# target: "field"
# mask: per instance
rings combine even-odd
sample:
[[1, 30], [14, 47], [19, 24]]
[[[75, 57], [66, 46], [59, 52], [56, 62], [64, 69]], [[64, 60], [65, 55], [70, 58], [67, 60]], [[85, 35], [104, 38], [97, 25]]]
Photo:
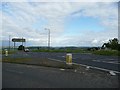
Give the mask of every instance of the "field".
[[41, 50], [32, 50], [32, 52], [59, 52], [72, 53], [89, 53], [99, 55], [104, 55], [108, 56], [106, 55], [111, 56], [120, 56], [120, 51], [114, 50], [94, 50], [90, 51], [86, 49], [74, 49], [76, 50], [72, 49], [74, 50], [70, 49], [62, 50], [61, 49], [51, 50], [43, 49], [39, 49]]

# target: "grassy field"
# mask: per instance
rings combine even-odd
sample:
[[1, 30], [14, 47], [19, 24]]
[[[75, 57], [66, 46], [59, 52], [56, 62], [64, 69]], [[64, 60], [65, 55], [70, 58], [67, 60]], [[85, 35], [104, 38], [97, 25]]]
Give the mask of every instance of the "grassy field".
[[94, 51], [92, 52], [93, 54], [102, 55], [115, 56], [120, 56], [120, 51], [112, 50], [100, 50], [98, 51]]
[[[17, 52], [16, 50], [14, 51], [15, 50], [12, 50], [8, 51], [8, 54], [13, 54]], [[2, 50], [1, 49], [0, 54], [5, 54], [5, 52], [6, 51]]]
[[50, 51], [46, 50], [32, 50], [32, 52], [59, 52], [72, 53], [90, 53], [98, 55], [102, 55], [115, 56], [120, 56], [120, 51], [114, 50], [98, 50], [90, 51], [82, 49], [74, 50], [66, 49], [68, 50], [48, 50]]
[[13, 58], [7, 57], [3, 57], [2, 60], [2, 62], [11, 63], [23, 64], [30, 65], [42, 66], [47, 67], [59, 68], [68, 69], [75, 69], [79, 67], [78, 65], [73, 65], [75, 64], [71, 65], [67, 65], [66, 63], [57, 61], [50, 60], [46, 58], [37, 59], [29, 58]]
[[3, 57], [2, 60], [2, 62], [15, 63], [24, 63], [24, 62], [32, 60], [31, 58], [13, 58], [7, 57]]
[[69, 49], [65, 50], [32, 50], [32, 52], [57, 52], [55, 53], [59, 52], [72, 53], [90, 53], [90, 51], [80, 49], [76, 50], [72, 50]]

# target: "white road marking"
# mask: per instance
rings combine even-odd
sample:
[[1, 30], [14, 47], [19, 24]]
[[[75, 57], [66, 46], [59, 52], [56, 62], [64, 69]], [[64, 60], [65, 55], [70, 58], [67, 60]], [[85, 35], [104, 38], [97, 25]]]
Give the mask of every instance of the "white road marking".
[[[74, 64], [84, 66], [86, 67], [89, 66], [89, 68], [94, 68], [100, 70], [107, 71], [108, 72], [113, 71], [115, 73], [120, 73], [119, 71], [116, 71], [107, 69], [96, 67], [88, 65], [81, 64], [75, 63], [71, 63]], [[57, 61], [61, 62], [65, 62], [67, 61], [62, 61], [57, 59], [49, 58], [48, 59]]]
[[112, 75], [117, 75], [112, 71], [108, 72]]
[[109, 72], [112, 71], [116, 73], [120, 73], [119, 71], [116, 71], [107, 69], [96, 67], [87, 65], [75, 63], [72, 64], [74, 64], [83, 66], [87, 67], [88, 66], [91, 68], [93, 68], [105, 71]]
[[75, 72], [77, 72], [76, 68], [74, 71]]
[[49, 58], [48, 59], [61, 62], [65, 62], [67, 61], [62, 61], [57, 59]]
[[39, 68], [39, 67], [31, 65], [25, 66], [28, 68], [35, 68], [33, 69]]
[[[67, 58], [64, 56], [56, 56], [58, 57]], [[72, 59], [76, 59], [78, 58], [73, 58], [72, 56]]]
[[116, 64], [120, 64], [120, 63], [117, 62], [119, 61], [103, 61], [97, 60], [93, 60], [91, 61], [100, 62], [109, 63]]
[[91, 60], [97, 62], [102, 62], [99, 60]]
[[[103, 61], [103, 59], [101, 60], [93, 60], [91, 61], [100, 62], [109, 63], [116, 64], [120, 64], [120, 63], [119, 63], [115, 61]], [[59, 56], [57, 57], [61, 57], [65, 58], [65, 56]], [[109, 60], [116, 60], [114, 59], [106, 59]], [[78, 59], [76, 58], [71, 58], [74, 59]]]
[[106, 62], [108, 61], [103, 61], [101, 62], [109, 63], [116, 64], [120, 64], [120, 63], [112, 61], [108, 62], [110, 61]]
[[91, 67], [87, 66], [86, 68], [89, 69]]
[[13, 70], [6, 69], [6, 71], [17, 73], [21, 74], [24, 73], [19, 71]]
[[59, 69], [63, 71], [66, 69]]
[[117, 60], [115, 59], [109, 59], [108, 57], [108, 60]]

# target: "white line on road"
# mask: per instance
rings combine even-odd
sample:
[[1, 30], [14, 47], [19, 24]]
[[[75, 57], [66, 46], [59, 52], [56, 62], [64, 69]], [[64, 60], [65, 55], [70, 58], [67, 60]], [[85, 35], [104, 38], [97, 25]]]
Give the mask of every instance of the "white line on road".
[[120, 64], [120, 63], [113, 61], [103, 61], [97, 60], [93, 60], [91, 61], [100, 62], [109, 63], [116, 64]]
[[48, 59], [61, 62], [65, 62], [67, 61], [62, 61], [57, 59], [49, 58]]
[[6, 69], [6, 71], [17, 73], [21, 74], [24, 73], [19, 71], [13, 70]]
[[117, 64], [120, 64], [120, 63], [116, 62], [112, 61], [114, 62], [110, 61], [110, 62], [105, 61], [101, 61], [107, 63]]
[[[74, 64], [83, 66], [93, 68], [100, 70], [107, 71], [108, 72], [113, 71], [115, 73], [120, 73], [119, 71], [116, 71], [107, 69], [96, 67], [88, 65], [83, 64], [73, 63]], [[61, 62], [65, 62], [67, 61], [62, 61], [57, 59], [49, 58], [48, 59]]]
[[[112, 61], [108, 61], [96, 60], [91, 60], [97, 62], [109, 63], [116, 64], [120, 64], [119, 62]], [[57, 56], [60, 57], [65, 58], [65, 56]], [[76, 58], [71, 58], [74, 59], [78, 59]], [[115, 60], [113, 59], [108, 59], [111, 60]]]
[[91, 60], [97, 62], [102, 62], [99, 60]]
[[[56, 56], [58, 57], [67, 58], [64, 56]], [[71, 59], [78, 59], [76, 58], [72, 57], [74, 58]]]
[[61, 69], [59, 70], [64, 71], [66, 69]]
[[74, 64], [83, 66], [87, 67], [90, 66], [88, 67], [93, 68], [105, 71], [109, 72], [112, 71], [116, 73], [120, 73], [119, 71], [116, 71], [107, 69], [96, 67], [88, 65], [80, 64], [76, 63], [72, 63]]

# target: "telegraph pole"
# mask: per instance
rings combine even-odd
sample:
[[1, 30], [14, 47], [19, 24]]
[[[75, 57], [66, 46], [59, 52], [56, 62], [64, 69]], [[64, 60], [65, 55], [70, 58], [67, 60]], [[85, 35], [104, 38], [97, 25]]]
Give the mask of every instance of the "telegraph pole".
[[50, 50], [50, 28], [48, 31], [48, 50]]
[[23, 36], [22, 39], [22, 50], [24, 49], [23, 46], [24, 48], [23, 43]]
[[48, 52], [50, 49], [50, 29], [45, 28], [45, 30], [48, 30]]
[[9, 52], [10, 50], [10, 34], [9, 36]]

